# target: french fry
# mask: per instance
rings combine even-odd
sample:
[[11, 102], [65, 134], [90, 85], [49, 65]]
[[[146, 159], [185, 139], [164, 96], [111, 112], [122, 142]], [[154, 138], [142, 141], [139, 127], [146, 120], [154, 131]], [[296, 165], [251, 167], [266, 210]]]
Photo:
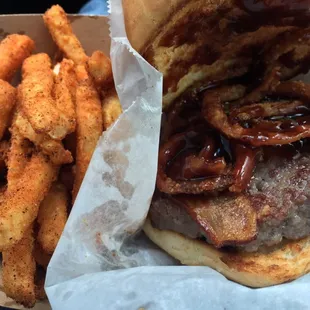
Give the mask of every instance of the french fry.
[[[5, 132], [11, 121], [12, 115], [16, 102], [16, 89], [10, 85], [10, 84], [0, 79], [0, 140], [2, 139]], [[0, 67], [1, 69], [1, 64]]]
[[53, 39], [60, 50], [64, 53], [66, 57], [74, 61], [75, 64], [86, 64], [87, 60], [87, 57], [81, 44], [78, 39], [73, 32], [71, 25], [64, 10], [58, 5], [54, 5], [48, 10], [46, 12], [43, 17], [45, 23]]
[[29, 121], [34, 130], [39, 133], [47, 133], [52, 139], [61, 140], [73, 129], [70, 123], [57, 109], [52, 95], [54, 84], [54, 74], [51, 68], [51, 61], [48, 55], [43, 53], [41, 53], [29, 57], [24, 62], [22, 68], [22, 81], [20, 93], [21, 101], [21, 109], [25, 116]]
[[109, 86], [111, 85], [113, 80], [112, 67], [110, 58], [100, 51], [95, 51], [89, 58], [87, 63], [89, 72], [93, 78], [96, 85], [100, 88], [105, 88], [108, 84]]
[[103, 124], [104, 130], [106, 130], [117, 120], [119, 116], [122, 112], [122, 108], [117, 94], [115, 88], [113, 88], [109, 91], [104, 93], [103, 96], [102, 104]]
[[34, 251], [33, 253], [36, 263], [45, 269], [47, 269], [47, 267], [50, 261], [52, 255], [46, 253], [42, 248], [38, 242], [35, 242]]
[[75, 95], [76, 91], [77, 83], [73, 61], [65, 59], [60, 63], [59, 72], [56, 76], [54, 93], [56, 106], [56, 107], [62, 114], [69, 126], [68, 127], [67, 133], [71, 133], [75, 131], [76, 123], [75, 100]]
[[33, 307], [36, 301], [35, 288], [35, 271], [36, 267], [32, 252], [33, 252], [34, 241], [32, 227], [29, 227], [25, 232], [21, 240], [10, 248], [2, 252], [2, 264], [3, 270], [2, 274], [3, 284], [3, 288], [6, 295], [12, 298], [26, 307]]
[[48, 192], [52, 183], [56, 178], [58, 171], [58, 167], [54, 166], [45, 156], [39, 153], [40, 154], [34, 154], [23, 170], [19, 178], [9, 185], [8, 190], [5, 194], [5, 198], [0, 209], [0, 250], [6, 249], [15, 244], [22, 239], [25, 232], [36, 218], [38, 214], [39, 207], [45, 196]]
[[52, 139], [46, 134], [42, 134], [36, 133], [33, 129], [31, 125], [25, 117], [19, 112], [16, 117], [16, 126], [20, 134], [24, 137], [28, 139], [41, 149], [44, 154], [49, 156], [50, 160], [56, 165], [66, 164], [67, 163], [71, 163], [73, 160], [71, 153], [67, 150], [65, 150], [61, 142]]
[[62, 233], [68, 217], [67, 211], [68, 203], [68, 194], [65, 186], [60, 183], [54, 183], [51, 188], [49, 192], [41, 204], [38, 215], [37, 221], [39, 225], [39, 229], [37, 237], [37, 240], [44, 252], [51, 255], [54, 251], [56, 247]]
[[29, 142], [20, 134], [16, 127], [15, 120], [15, 116], [11, 130], [11, 145], [8, 154], [7, 166], [8, 166], [7, 180], [8, 186], [8, 192], [14, 189], [17, 182], [22, 175], [26, 166], [29, 161], [30, 153], [31, 155], [31, 150]]
[[1, 41], [0, 46], [0, 62], [1, 60], [0, 69], [0, 79], [10, 81], [15, 73], [21, 66], [24, 60], [31, 54], [35, 47], [34, 41], [25, 35], [13, 34], [12, 35], [8, 35], [5, 39]]
[[79, 84], [77, 88], [76, 97], [76, 106], [77, 122], [76, 135], [77, 139], [76, 162], [76, 174], [72, 196], [74, 202], [82, 182], [90, 161], [95, 148], [103, 130], [102, 112], [100, 99], [95, 86], [84, 66], [77, 66], [77, 76]]

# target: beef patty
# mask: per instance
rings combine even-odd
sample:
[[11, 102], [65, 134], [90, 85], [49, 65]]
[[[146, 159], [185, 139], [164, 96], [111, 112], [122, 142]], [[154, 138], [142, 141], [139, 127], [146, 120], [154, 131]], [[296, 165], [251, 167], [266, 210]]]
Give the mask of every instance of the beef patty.
[[[265, 162], [257, 164], [255, 171], [246, 194], [252, 206], [257, 213], [258, 230], [256, 238], [245, 245], [238, 246], [247, 251], [256, 251], [263, 246], [273, 246], [281, 242], [283, 238], [293, 240], [299, 239], [310, 235], [310, 155], [296, 154], [293, 158], [289, 159], [274, 157]], [[171, 230], [182, 234], [191, 238], [197, 238], [206, 237], [198, 223], [193, 220], [183, 207], [167, 197], [158, 197], [153, 199], [149, 214], [154, 227], [163, 230]], [[237, 199], [233, 196], [228, 199]]]

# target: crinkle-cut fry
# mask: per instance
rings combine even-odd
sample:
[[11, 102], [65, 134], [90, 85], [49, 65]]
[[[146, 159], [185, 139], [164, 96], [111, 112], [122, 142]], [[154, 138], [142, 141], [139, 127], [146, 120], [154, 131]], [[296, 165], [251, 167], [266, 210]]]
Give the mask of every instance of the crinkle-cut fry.
[[109, 91], [103, 93], [102, 108], [103, 120], [103, 124], [104, 130], [108, 129], [118, 118], [119, 116], [122, 112], [122, 108], [117, 94], [115, 88], [114, 88]]
[[75, 100], [75, 96], [77, 84], [77, 80], [76, 79], [74, 62], [64, 58], [60, 64], [59, 73], [56, 75], [55, 82], [54, 94], [56, 107], [62, 114], [66, 121], [69, 125], [67, 133], [71, 133], [75, 131], [76, 123]]
[[100, 99], [95, 86], [84, 66], [77, 66], [76, 70], [79, 83], [76, 94], [76, 106], [77, 122], [76, 135], [77, 139], [76, 160], [76, 174], [72, 196], [74, 201], [76, 197], [96, 146], [103, 130], [102, 111]]
[[40, 134], [35, 132], [30, 124], [27, 119], [23, 116], [21, 112], [18, 112], [16, 118], [16, 126], [20, 134], [35, 144], [45, 155], [49, 156], [50, 160], [56, 165], [71, 163], [73, 160], [71, 153], [63, 147], [63, 145], [61, 141], [54, 140], [46, 134]]
[[34, 251], [35, 252], [33, 252], [36, 263], [41, 266], [45, 269], [47, 269], [47, 267], [50, 261], [52, 255], [49, 254], [44, 251], [38, 242], [35, 242]]
[[53, 182], [56, 178], [58, 173], [58, 167], [54, 166], [43, 154], [37, 153], [39, 154], [33, 154], [32, 157], [24, 169], [18, 180], [15, 181], [5, 194], [5, 198], [0, 209], [0, 251], [8, 248], [21, 240], [25, 232], [36, 218], [38, 214], [39, 207], [45, 196], [48, 192]]
[[48, 254], [53, 254], [62, 233], [68, 217], [67, 210], [69, 197], [66, 189], [64, 185], [60, 183], [56, 182], [52, 186], [49, 192], [41, 204], [38, 215], [37, 221], [39, 225], [39, 229], [37, 237], [38, 242], [44, 251]]
[[21, 102], [21, 108], [26, 117], [35, 131], [41, 133], [46, 133], [52, 138], [58, 140], [62, 140], [66, 135], [70, 129], [70, 125], [67, 121], [56, 108], [54, 99], [52, 95], [54, 84], [54, 74], [51, 68], [51, 61], [48, 55], [43, 53], [29, 56], [24, 62], [22, 68], [22, 80], [20, 92]]
[[110, 58], [107, 56], [101, 51], [95, 51], [89, 58], [87, 63], [89, 72], [97, 86], [101, 88], [106, 88], [106, 87], [111, 85], [113, 80], [112, 67]]
[[88, 58], [81, 44], [78, 39], [73, 32], [71, 25], [65, 12], [61, 6], [57, 5], [53, 5], [50, 9], [46, 11], [43, 17], [45, 24], [49, 31], [54, 41], [60, 50], [64, 53], [66, 57], [74, 61], [75, 64], [86, 64]]
[[35, 47], [35, 43], [32, 39], [25, 35], [15, 34], [10, 34], [5, 39], [1, 41], [0, 46], [0, 58], [1, 62], [0, 69], [0, 79], [7, 80], [5, 81], [10, 81], [15, 73], [21, 66], [23, 62], [26, 58], [30, 56]]
[[33, 255], [34, 240], [33, 235], [32, 224], [25, 232], [19, 242], [2, 252], [2, 266], [3, 270], [2, 274], [3, 284], [3, 289], [7, 296], [12, 298], [26, 307], [33, 307], [36, 301], [35, 290], [35, 273], [36, 267]]
[[[6, 130], [10, 124], [12, 116], [13, 111], [16, 103], [16, 89], [7, 82], [0, 79], [0, 140], [1, 140]], [[2, 61], [1, 56], [0, 54], [0, 61]], [[0, 67], [1, 69], [1, 65], [0, 63]]]
[[32, 151], [30, 145], [29, 141], [24, 138], [19, 132], [16, 127], [15, 122], [15, 116], [11, 130], [11, 144], [10, 149], [8, 153], [8, 157], [7, 162], [8, 170], [7, 175], [8, 191], [15, 188], [16, 183], [22, 175], [26, 166], [29, 161], [29, 157]]

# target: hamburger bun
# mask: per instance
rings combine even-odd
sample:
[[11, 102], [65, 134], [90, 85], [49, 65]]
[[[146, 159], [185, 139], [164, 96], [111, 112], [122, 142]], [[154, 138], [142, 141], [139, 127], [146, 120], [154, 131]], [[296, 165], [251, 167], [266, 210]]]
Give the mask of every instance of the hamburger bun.
[[153, 227], [150, 220], [147, 219], [143, 229], [148, 238], [165, 251], [185, 265], [192, 266], [207, 266], [216, 270], [222, 274], [227, 278], [243, 285], [255, 288], [266, 287], [290, 281], [307, 274], [310, 270], [310, 237], [297, 241], [285, 242], [269, 253], [263, 253], [257, 252], [251, 253], [241, 252], [235, 253], [223, 250], [219, 250], [203, 241], [188, 238], [178, 233], [166, 230], [160, 230]]

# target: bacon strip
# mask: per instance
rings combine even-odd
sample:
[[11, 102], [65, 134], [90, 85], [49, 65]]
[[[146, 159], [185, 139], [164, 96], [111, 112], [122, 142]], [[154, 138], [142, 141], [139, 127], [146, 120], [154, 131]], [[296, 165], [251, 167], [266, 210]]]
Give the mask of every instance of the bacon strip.
[[222, 195], [218, 197], [192, 196], [181, 195], [174, 198], [183, 205], [188, 213], [199, 225], [202, 231], [207, 238], [214, 246], [219, 247], [227, 245], [238, 245], [247, 243], [255, 239], [257, 232], [257, 215], [248, 198], [244, 195], [234, 196], [236, 195]]

